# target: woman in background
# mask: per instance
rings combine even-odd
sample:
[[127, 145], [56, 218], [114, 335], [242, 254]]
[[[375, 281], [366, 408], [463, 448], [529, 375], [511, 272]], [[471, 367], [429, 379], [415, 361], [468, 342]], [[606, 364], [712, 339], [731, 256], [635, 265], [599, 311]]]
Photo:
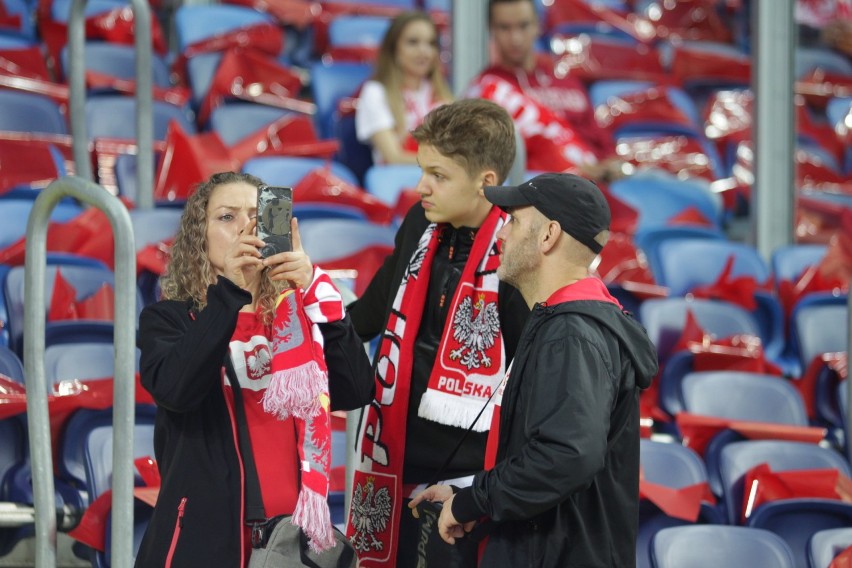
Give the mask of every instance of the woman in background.
[[427, 13], [409, 10], [400, 14], [393, 19], [382, 41], [374, 74], [361, 88], [356, 111], [356, 131], [359, 141], [372, 145], [374, 162], [378, 164], [408, 163], [416, 165], [416, 144], [409, 133], [423, 121], [426, 114], [435, 107], [452, 101], [452, 95], [443, 76], [439, 56], [437, 28]]

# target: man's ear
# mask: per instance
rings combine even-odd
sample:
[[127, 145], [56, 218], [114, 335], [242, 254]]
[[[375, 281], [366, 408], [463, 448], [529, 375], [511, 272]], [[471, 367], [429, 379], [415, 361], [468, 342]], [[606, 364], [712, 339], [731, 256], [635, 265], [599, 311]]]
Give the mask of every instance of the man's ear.
[[540, 239], [539, 243], [542, 254], [547, 254], [555, 248], [562, 236], [562, 232], [560, 224], [557, 221], [549, 220], [545, 225], [540, 235]]

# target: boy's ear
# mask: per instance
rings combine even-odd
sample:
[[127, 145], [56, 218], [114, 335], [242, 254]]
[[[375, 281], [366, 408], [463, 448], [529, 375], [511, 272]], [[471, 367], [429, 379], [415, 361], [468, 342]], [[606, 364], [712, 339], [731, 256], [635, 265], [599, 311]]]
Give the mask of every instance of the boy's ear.
[[481, 179], [480, 194], [484, 194], [484, 187], [490, 186], [494, 186], [499, 185], [498, 178], [496, 172], [492, 170], [487, 170], [482, 173]]

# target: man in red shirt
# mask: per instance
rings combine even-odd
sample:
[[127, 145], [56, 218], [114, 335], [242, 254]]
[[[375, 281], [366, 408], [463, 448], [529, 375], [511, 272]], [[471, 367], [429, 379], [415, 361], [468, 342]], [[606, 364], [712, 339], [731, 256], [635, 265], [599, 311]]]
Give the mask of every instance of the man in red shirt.
[[547, 54], [535, 52], [535, 44], [540, 34], [540, 26], [533, 0], [489, 0], [489, 23], [496, 62], [484, 70], [475, 80], [469, 91], [469, 95], [493, 100], [508, 110], [525, 141], [529, 170], [559, 171], [569, 169], [578, 169], [586, 176], [601, 179], [609, 179], [622, 174], [623, 162], [614, 158], [615, 152], [612, 134], [596, 124], [593, 108], [584, 84], [575, 78], [555, 71], [553, 58]]

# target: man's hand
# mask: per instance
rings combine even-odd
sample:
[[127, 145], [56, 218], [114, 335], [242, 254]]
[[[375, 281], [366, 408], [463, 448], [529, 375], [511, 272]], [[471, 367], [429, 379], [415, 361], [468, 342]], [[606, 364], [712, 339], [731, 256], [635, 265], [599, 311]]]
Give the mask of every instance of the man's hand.
[[471, 521], [463, 524], [456, 520], [452, 513], [452, 507], [453, 495], [443, 503], [443, 507], [438, 522], [439, 533], [442, 539], [449, 544], [455, 544], [457, 538], [461, 538], [468, 533], [474, 528], [476, 521]]
[[416, 508], [418, 504], [425, 500], [431, 502], [438, 502], [443, 503], [452, 497], [453, 491], [451, 487], [447, 485], [432, 485], [413, 498], [408, 505], [411, 510], [414, 517], [419, 519], [419, 513]]

